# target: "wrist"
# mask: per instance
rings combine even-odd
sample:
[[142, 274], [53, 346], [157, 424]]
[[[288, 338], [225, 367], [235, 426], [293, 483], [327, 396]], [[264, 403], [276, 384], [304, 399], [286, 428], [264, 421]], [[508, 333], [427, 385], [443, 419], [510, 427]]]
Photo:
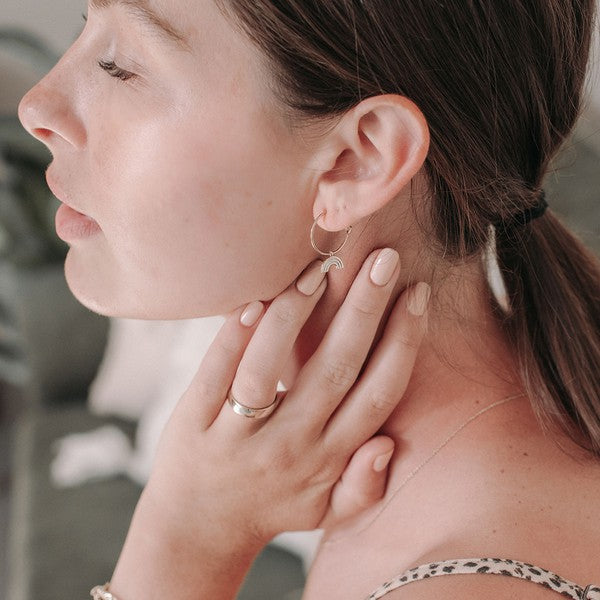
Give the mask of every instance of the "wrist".
[[238, 510], [235, 514], [230, 514], [215, 497], [204, 497], [201, 492], [178, 494], [151, 479], [144, 489], [136, 509], [136, 517], [164, 541], [174, 540], [178, 543], [184, 544], [191, 549], [196, 546], [209, 550], [216, 556], [228, 556], [233, 553], [257, 555], [272, 538], [261, 535], [248, 518], [243, 518]]
[[161, 495], [155, 495], [152, 488], [147, 488], [140, 499], [110, 586], [111, 592], [120, 600], [136, 600], [151, 597], [167, 597], [173, 600], [196, 600], [207, 597], [222, 599], [234, 598], [247, 572], [264, 545], [243, 532], [235, 532], [225, 523], [223, 527], [206, 515], [196, 523], [187, 527], [171, 505], [166, 506]]

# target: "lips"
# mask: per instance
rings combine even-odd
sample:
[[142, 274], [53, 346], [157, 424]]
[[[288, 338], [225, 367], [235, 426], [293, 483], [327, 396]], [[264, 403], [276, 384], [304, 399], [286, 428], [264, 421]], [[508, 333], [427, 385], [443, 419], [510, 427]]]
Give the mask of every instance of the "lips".
[[90, 217], [76, 211], [65, 204], [61, 204], [56, 213], [55, 222], [56, 231], [59, 238], [68, 243], [78, 240], [90, 237], [100, 231], [99, 224]]
[[62, 203], [58, 208], [55, 219], [55, 225], [57, 234], [59, 238], [68, 243], [87, 238], [101, 231], [100, 227], [96, 221], [90, 217], [78, 211], [65, 201], [66, 195], [60, 186], [52, 176], [49, 170], [46, 174], [47, 183], [51, 191]]

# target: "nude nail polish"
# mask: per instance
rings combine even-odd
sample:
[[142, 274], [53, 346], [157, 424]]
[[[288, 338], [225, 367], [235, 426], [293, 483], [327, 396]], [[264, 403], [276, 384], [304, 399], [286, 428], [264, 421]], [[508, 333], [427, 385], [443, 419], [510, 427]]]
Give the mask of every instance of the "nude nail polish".
[[399, 256], [397, 252], [389, 247], [381, 251], [377, 257], [371, 269], [370, 276], [371, 281], [377, 286], [382, 287], [389, 283], [395, 271], [399, 261]]
[[407, 307], [410, 313], [416, 316], [423, 316], [427, 308], [431, 293], [431, 287], [425, 282], [420, 282], [410, 290], [407, 300]]
[[387, 467], [392, 457], [394, 451], [393, 450], [385, 454], [379, 456], [374, 460], [373, 465], [373, 470], [376, 472], [380, 472], [384, 471]]
[[325, 278], [326, 274], [321, 271], [322, 261], [316, 261], [308, 266], [298, 279], [296, 285], [298, 291], [307, 296], [312, 296], [318, 289], [321, 283]]
[[264, 307], [262, 303], [258, 301], [249, 304], [243, 312], [240, 318], [241, 324], [249, 328], [255, 325], [258, 320], [262, 314]]

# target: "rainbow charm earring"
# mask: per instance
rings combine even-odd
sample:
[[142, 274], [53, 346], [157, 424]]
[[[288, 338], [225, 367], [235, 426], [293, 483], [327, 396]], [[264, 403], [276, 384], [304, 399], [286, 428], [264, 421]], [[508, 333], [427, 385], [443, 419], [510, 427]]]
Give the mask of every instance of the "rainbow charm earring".
[[352, 230], [352, 226], [350, 226], [345, 229], [346, 237], [340, 246], [335, 250], [327, 252], [322, 251], [317, 245], [315, 241], [315, 230], [318, 225], [318, 220], [326, 213], [322, 212], [315, 220], [312, 226], [310, 234], [311, 244], [314, 250], [323, 256], [329, 257], [322, 263], [321, 272], [326, 273], [334, 266], [338, 269], [344, 269], [344, 264], [340, 257], [334, 256], [343, 249], [347, 242], [350, 234]]

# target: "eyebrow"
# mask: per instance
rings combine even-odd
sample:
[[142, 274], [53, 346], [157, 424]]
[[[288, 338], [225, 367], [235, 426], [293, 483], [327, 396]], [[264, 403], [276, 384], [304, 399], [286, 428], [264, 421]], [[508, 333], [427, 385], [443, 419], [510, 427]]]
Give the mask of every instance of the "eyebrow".
[[189, 43], [186, 36], [181, 32], [165, 18], [153, 10], [149, 5], [147, 0], [90, 0], [89, 4], [91, 8], [100, 9], [107, 8], [113, 5], [119, 5], [123, 6], [132, 14], [157, 31], [161, 36], [166, 38], [177, 45], [186, 50], [190, 49]]

